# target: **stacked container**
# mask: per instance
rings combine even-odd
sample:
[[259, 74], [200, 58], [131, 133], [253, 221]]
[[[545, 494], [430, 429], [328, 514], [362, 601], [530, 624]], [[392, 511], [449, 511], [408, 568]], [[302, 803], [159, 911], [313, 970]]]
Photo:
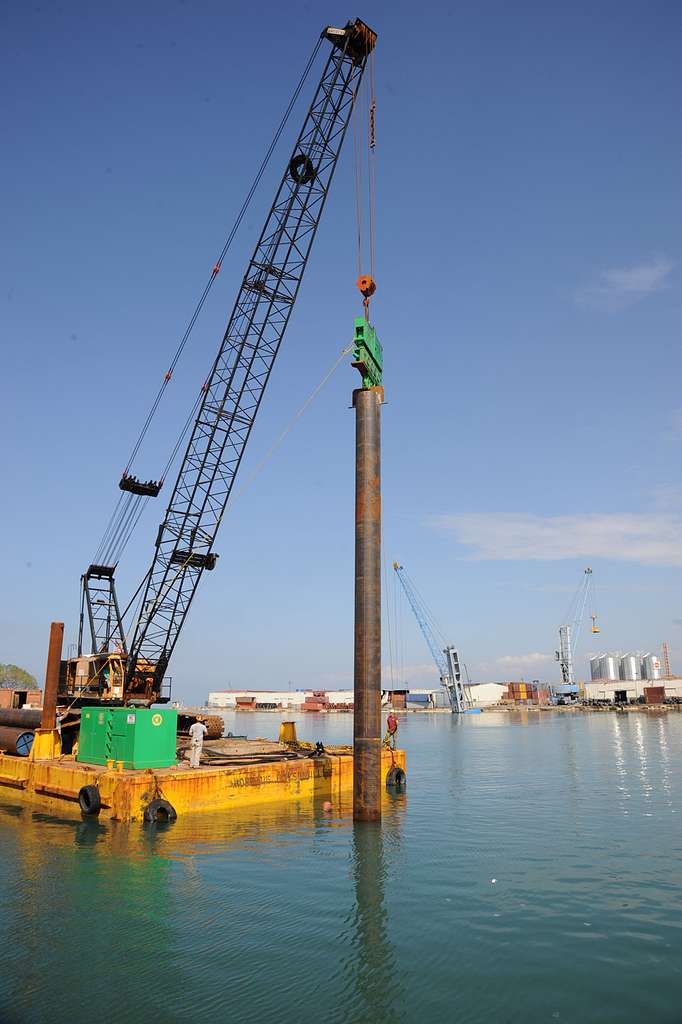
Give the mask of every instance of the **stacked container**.
[[548, 690], [539, 690], [537, 684], [529, 683], [519, 682], [517, 683], [507, 683], [507, 690], [502, 699], [511, 702], [519, 704], [528, 704], [547, 703], [549, 696]]
[[306, 694], [305, 700], [301, 706], [303, 711], [322, 711], [328, 709], [329, 699], [325, 691], [312, 691], [311, 695]]

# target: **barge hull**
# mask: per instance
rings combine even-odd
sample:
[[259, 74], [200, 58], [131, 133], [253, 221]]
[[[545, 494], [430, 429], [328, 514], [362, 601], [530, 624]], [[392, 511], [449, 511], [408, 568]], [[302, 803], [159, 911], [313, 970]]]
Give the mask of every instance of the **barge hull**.
[[[161, 798], [170, 802], [178, 814], [224, 811], [267, 803], [292, 801], [304, 798], [335, 801], [353, 790], [353, 755], [349, 754], [276, 761], [239, 767], [202, 767], [195, 769], [183, 767], [137, 771], [80, 764], [68, 756], [50, 760], [36, 761], [0, 753], [0, 793], [5, 789], [20, 794], [23, 800], [62, 813], [70, 807], [80, 814], [78, 799], [82, 787], [95, 785], [99, 789], [102, 805], [99, 817], [121, 822], [142, 821], [145, 810], [152, 800]], [[384, 748], [381, 754], [381, 773], [383, 785], [393, 764], [405, 771], [405, 752], [401, 750], [390, 751]]]

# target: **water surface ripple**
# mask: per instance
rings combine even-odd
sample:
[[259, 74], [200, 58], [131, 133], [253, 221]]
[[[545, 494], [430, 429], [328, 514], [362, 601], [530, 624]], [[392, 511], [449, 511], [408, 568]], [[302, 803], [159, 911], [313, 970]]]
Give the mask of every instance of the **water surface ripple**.
[[[407, 795], [386, 800], [382, 827], [354, 826], [346, 804], [328, 816], [310, 802], [260, 808], [252, 812], [186, 817], [172, 826], [149, 828], [50, 815], [26, 808], [16, 797], [0, 791], [0, 847], [4, 883], [0, 892], [0, 1024], [110, 1022], [226, 1020], [238, 1024], [316, 1020], [334, 1024], [438, 1022], [671, 1022], [682, 1022], [681, 892], [682, 715], [546, 714], [520, 712], [466, 717], [411, 715], [401, 721], [400, 737], [409, 754]], [[345, 715], [299, 715], [299, 733], [306, 739], [345, 742], [350, 738], [351, 718]], [[273, 715], [230, 714], [226, 727], [252, 736], [276, 734], [280, 718]]]

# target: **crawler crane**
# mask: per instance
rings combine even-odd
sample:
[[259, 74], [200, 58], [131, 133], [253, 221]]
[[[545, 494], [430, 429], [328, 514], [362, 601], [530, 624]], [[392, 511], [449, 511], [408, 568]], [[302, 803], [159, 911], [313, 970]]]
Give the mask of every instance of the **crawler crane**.
[[[228, 243], [212, 272], [205, 291], [119, 483], [120, 499], [98, 552], [81, 579], [81, 613], [77, 656], [62, 663], [60, 702], [75, 706], [103, 702], [146, 706], [171, 699], [163, 680], [202, 576], [216, 569], [219, 556], [214, 546], [239, 467], [299, 291], [366, 65], [376, 43], [376, 34], [359, 19], [341, 28], [327, 27], [323, 31], [276, 136], [276, 142], [321, 45], [328, 43], [331, 49], [302, 128], [285, 163], [282, 179], [240, 286], [226, 330], [188, 422], [169, 460], [168, 470], [186, 437], [186, 447], [156, 536], [151, 564], [128, 608], [139, 598], [139, 609], [131, 629], [126, 631], [115, 588], [115, 576], [120, 556], [146, 502], [158, 498], [164, 484], [163, 478], [140, 481], [131, 466], [195, 318], [218, 272]], [[84, 634], [86, 622], [90, 636], [89, 652], [85, 651]]]

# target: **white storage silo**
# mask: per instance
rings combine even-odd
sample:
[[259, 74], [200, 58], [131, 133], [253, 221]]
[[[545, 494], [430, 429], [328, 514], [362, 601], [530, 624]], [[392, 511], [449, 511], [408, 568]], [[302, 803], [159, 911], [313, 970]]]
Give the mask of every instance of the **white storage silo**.
[[633, 681], [641, 679], [641, 656], [635, 652], [629, 652], [620, 658], [620, 679], [627, 681]]
[[601, 656], [595, 656], [590, 658], [590, 671], [592, 680], [597, 680], [601, 679]]
[[619, 655], [615, 654], [603, 654], [600, 659], [600, 669], [601, 673], [600, 678], [611, 681], [617, 681], [620, 677], [620, 662]]
[[658, 656], [652, 653], [648, 653], [642, 656], [641, 664], [642, 678], [649, 680], [657, 680], [661, 678], [661, 663]]

